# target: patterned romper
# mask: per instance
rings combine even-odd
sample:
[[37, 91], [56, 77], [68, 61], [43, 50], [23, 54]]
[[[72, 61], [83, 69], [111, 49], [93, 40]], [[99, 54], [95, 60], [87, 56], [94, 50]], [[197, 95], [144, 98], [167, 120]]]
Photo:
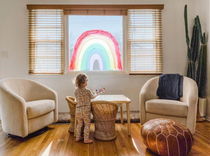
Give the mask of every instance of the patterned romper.
[[80, 139], [81, 137], [81, 130], [84, 122], [84, 140], [88, 140], [89, 138], [90, 127], [90, 123], [91, 105], [91, 100], [92, 98], [93, 100], [94, 96], [90, 90], [85, 88], [77, 88], [74, 93], [76, 98], [77, 103], [76, 110], [76, 118], [77, 122], [76, 131], [76, 139]]

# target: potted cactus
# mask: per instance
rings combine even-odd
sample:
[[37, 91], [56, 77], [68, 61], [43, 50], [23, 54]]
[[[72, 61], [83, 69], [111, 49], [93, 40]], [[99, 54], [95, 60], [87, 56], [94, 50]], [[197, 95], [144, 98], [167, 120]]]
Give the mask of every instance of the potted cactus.
[[206, 93], [207, 73], [207, 43], [208, 41], [206, 33], [202, 33], [202, 28], [200, 22], [199, 16], [194, 17], [194, 23], [192, 36], [190, 41], [188, 32], [188, 28], [187, 9], [187, 5], [185, 5], [184, 15], [185, 23], [186, 41], [188, 49], [187, 51], [188, 59], [188, 65], [187, 76], [193, 79], [197, 82], [198, 88], [199, 99], [198, 103], [198, 107], [197, 120], [201, 121], [205, 120], [206, 110]]
[[202, 30], [199, 18], [198, 19], [200, 33], [201, 43], [198, 59], [198, 62], [196, 74], [196, 81], [198, 85], [199, 95], [199, 103], [198, 108], [199, 112], [198, 117], [198, 121], [202, 121], [205, 120], [206, 110], [207, 101], [206, 97], [206, 93], [207, 75], [207, 46], [208, 38], [206, 34], [207, 33], [202, 33]]

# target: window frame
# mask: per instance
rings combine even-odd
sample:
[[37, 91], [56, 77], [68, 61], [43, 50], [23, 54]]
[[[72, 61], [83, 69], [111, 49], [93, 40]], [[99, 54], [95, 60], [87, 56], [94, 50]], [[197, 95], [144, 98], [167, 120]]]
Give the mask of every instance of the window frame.
[[[117, 5], [97, 5], [99, 4], [93, 5], [60, 5], [54, 4], [50, 5], [36, 4], [28, 4], [27, 7], [28, 10], [37, 9], [63, 9], [63, 11], [66, 9], [76, 8], [89, 9], [89, 8], [93, 9], [97, 8], [104, 9], [114, 9], [112, 8], [119, 9], [146, 9], [160, 9], [160, 10], [164, 9], [164, 5], [162, 4], [146, 4], [140, 5], [142, 4], [128, 5], [121, 4]], [[128, 47], [128, 16], [123, 16], [123, 22], [122, 26], [123, 32], [123, 39], [122, 37], [123, 43], [122, 63], [123, 69], [120, 71], [82, 71], [89, 73], [89, 72], [94, 73], [106, 74], [108, 73], [121, 74], [138, 75], [151, 75], [162, 74], [160, 73], [132, 73], [130, 72], [129, 63], [128, 58], [129, 60]], [[69, 43], [68, 38], [69, 40], [68, 31], [68, 16], [67, 16], [63, 14], [63, 23], [64, 51], [64, 60], [63, 64], [64, 68], [63, 73], [36, 73], [42, 75], [58, 75], [68, 73], [73, 73], [82, 72], [80, 71], [69, 71], [68, 69], [70, 57], [68, 44], [66, 43]], [[37, 74], [35, 73], [34, 73], [32, 74]]]

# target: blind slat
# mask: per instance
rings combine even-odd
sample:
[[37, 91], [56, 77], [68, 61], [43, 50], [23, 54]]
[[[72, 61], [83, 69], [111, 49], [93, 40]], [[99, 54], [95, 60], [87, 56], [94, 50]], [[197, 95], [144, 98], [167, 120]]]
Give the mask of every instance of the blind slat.
[[64, 71], [64, 36], [63, 31], [64, 33], [63, 24], [63, 10], [61, 9], [37, 9], [33, 10], [29, 10], [29, 73], [34, 74], [62, 74]]
[[163, 66], [162, 57], [162, 22], [161, 9], [129, 9], [128, 12], [128, 54], [129, 60], [128, 65], [129, 63], [130, 74], [157, 74], [162, 73], [162, 64]]

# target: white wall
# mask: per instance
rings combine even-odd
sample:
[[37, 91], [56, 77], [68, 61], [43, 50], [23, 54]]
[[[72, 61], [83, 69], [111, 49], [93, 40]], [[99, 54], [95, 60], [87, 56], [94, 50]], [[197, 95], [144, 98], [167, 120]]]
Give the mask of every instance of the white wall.
[[[66, 105], [65, 96], [73, 94], [74, 87], [72, 83], [72, 80], [76, 73], [69, 73], [62, 75], [47, 76], [41, 75], [37, 76], [28, 74], [28, 42], [27, 33], [28, 29], [27, 24], [27, 15], [26, 4], [43, 3], [53, 4], [58, 3], [75, 4], [95, 4], [100, 2], [96, 0], [31, 0], [1, 0], [0, 3], [0, 72], [0, 78], [9, 77], [22, 77], [37, 80], [49, 86], [57, 91], [59, 96], [59, 112], [68, 112], [67, 103]], [[163, 47], [164, 53], [163, 57], [164, 63], [164, 73], [177, 73], [184, 74], [186, 67], [186, 50], [184, 26], [183, 11], [184, 5], [189, 1], [185, 0], [119, 0], [114, 3], [129, 4], [141, 4], [145, 3], [158, 4], [164, 4], [165, 8], [163, 11]], [[107, 93], [114, 94], [124, 94], [132, 100], [131, 110], [138, 110], [139, 108], [138, 100], [139, 92], [142, 86], [149, 78], [154, 77], [144, 75], [132, 76], [125, 73], [88, 73], [89, 79], [89, 88], [105, 87], [107, 89]], [[104, 0], [103, 3], [113, 3], [114, 0]]]

